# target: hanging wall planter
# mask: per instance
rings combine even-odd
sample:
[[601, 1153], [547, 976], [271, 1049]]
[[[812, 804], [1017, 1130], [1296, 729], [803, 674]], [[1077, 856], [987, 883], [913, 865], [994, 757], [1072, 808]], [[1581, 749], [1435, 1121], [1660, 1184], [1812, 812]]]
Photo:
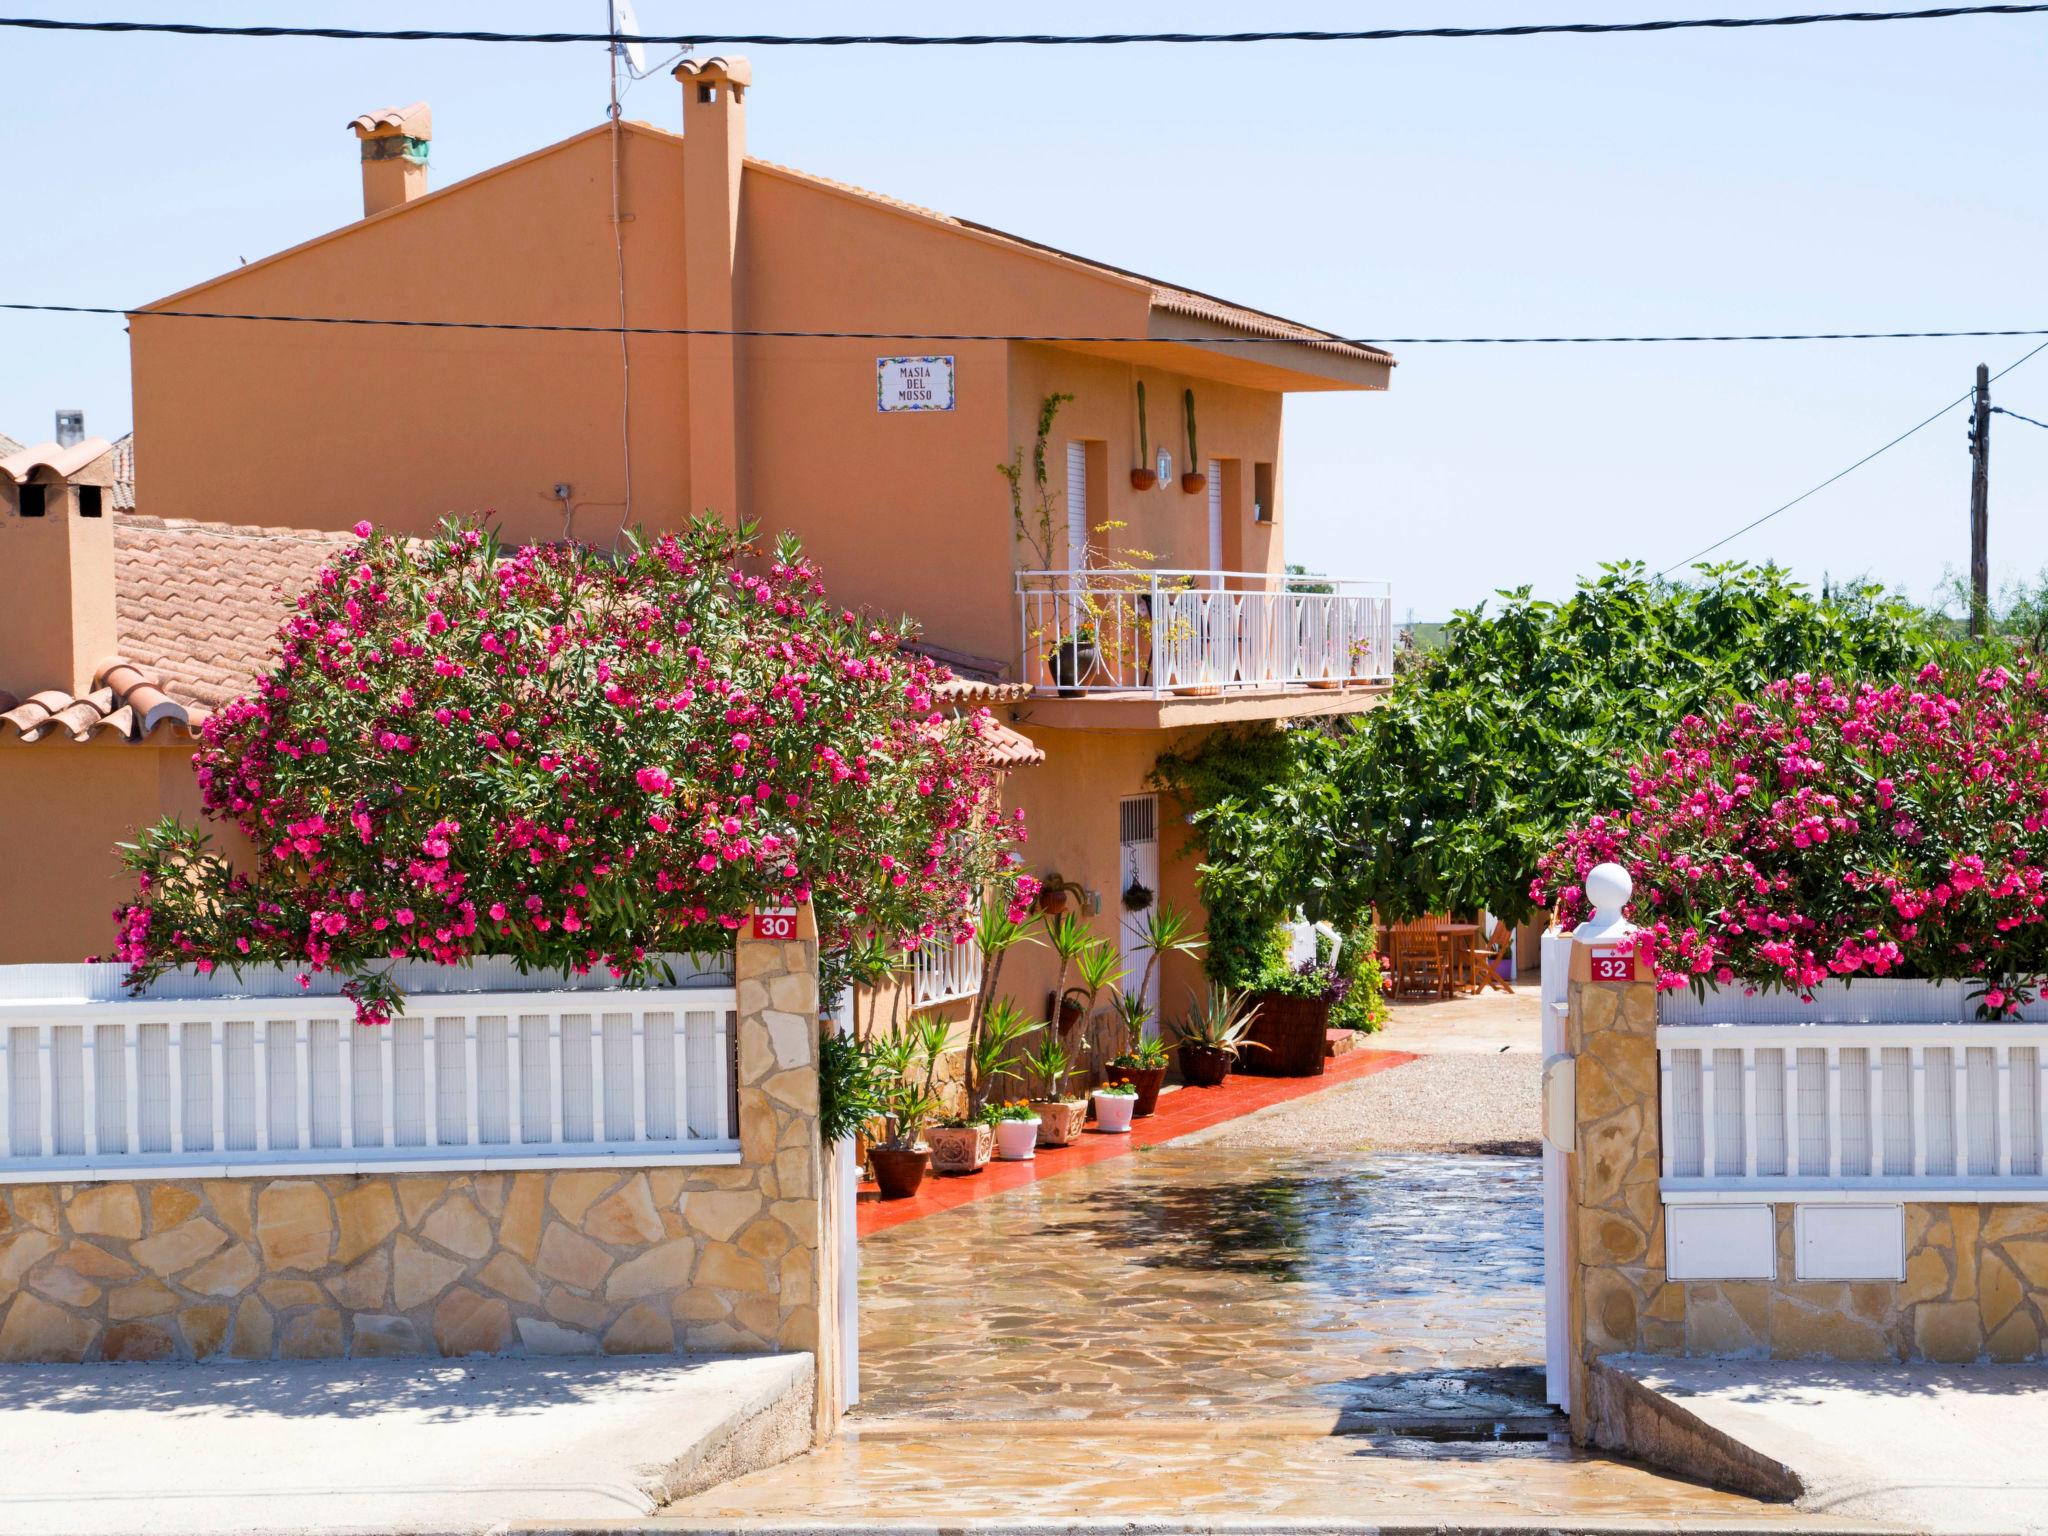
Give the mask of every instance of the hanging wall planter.
[[[1139, 459], [1141, 467], [1150, 460], [1150, 453], [1145, 384], [1139, 380], [1135, 385], [1138, 410], [1139, 444]], [[1158, 483], [1158, 477], [1155, 471], [1146, 467], [1132, 468], [1130, 473], [1131, 483], [1135, 490], [1143, 491], [1153, 489]]]
[[1142, 912], [1150, 909], [1154, 901], [1154, 891], [1134, 877], [1122, 892], [1122, 903], [1126, 911], [1135, 912]]
[[1195, 400], [1192, 388], [1184, 391], [1184, 403], [1189, 469], [1180, 476], [1180, 484], [1183, 491], [1191, 495], [1199, 494], [1207, 488], [1207, 475], [1196, 471], [1193, 467], [1201, 462], [1198, 449]]

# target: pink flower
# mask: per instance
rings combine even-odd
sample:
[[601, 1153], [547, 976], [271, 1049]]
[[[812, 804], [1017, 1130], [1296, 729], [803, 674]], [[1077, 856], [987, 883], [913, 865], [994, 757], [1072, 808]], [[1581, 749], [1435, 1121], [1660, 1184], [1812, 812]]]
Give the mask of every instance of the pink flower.
[[367, 520], [361, 520], [353, 525], [353, 532], [357, 538], [365, 540], [369, 539], [373, 532], [373, 524]]

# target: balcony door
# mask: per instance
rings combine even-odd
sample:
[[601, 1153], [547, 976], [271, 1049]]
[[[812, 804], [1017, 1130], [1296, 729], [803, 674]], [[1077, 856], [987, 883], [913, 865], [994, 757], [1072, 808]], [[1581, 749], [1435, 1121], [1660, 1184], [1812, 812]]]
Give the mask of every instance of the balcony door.
[[1067, 445], [1066, 478], [1066, 499], [1067, 569], [1079, 572], [1087, 566], [1090, 530], [1088, 487], [1088, 444], [1081, 440], [1070, 440]]
[[[1146, 970], [1147, 955], [1142, 942], [1158, 902], [1159, 863], [1156, 795], [1143, 795], [1120, 800], [1120, 841], [1115, 909], [1119, 915], [1120, 961], [1126, 973], [1125, 984], [1134, 988]], [[1149, 1030], [1155, 1037], [1159, 1032], [1159, 1010], [1162, 978], [1156, 965], [1143, 994], [1154, 1021]], [[1140, 885], [1150, 894], [1146, 907], [1134, 911], [1124, 896]]]

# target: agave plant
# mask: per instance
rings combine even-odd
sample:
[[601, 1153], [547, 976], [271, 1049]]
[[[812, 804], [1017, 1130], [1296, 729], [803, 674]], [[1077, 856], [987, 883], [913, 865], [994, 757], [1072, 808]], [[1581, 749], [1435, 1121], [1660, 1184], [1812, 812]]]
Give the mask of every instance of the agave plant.
[[1264, 1048], [1261, 1043], [1245, 1038], [1257, 1017], [1258, 1008], [1247, 993], [1233, 994], [1227, 987], [1211, 984], [1204, 999], [1189, 991], [1189, 1013], [1176, 1027], [1176, 1036], [1180, 1044], [1222, 1052], [1234, 1059], [1246, 1048]]

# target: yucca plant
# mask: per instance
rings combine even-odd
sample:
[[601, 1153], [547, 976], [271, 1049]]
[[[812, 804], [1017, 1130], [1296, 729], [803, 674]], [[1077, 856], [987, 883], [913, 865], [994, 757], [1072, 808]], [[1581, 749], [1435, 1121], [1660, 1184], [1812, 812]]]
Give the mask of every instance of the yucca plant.
[[1096, 939], [1082, 950], [1075, 963], [1076, 985], [1068, 989], [1062, 1003], [1069, 997], [1077, 997], [1081, 1005], [1081, 1020], [1077, 1023], [1076, 1032], [1085, 1024], [1101, 993], [1123, 979], [1125, 973], [1118, 950], [1108, 940]]
[[1008, 1072], [1015, 1063], [1017, 1044], [1039, 1026], [1007, 997], [990, 1006], [979, 1032], [969, 1047], [969, 1113], [977, 1113], [985, 1107], [995, 1080]]
[[1150, 911], [1138, 933], [1138, 947], [1147, 953], [1147, 958], [1136, 993], [1139, 998], [1149, 997], [1153, 976], [1162, 957], [1170, 952], [1194, 956], [1205, 947], [1206, 941], [1201, 934], [1192, 932], [1192, 924], [1187, 914], [1169, 903], [1161, 903]]
[[[1026, 922], [1013, 917], [1001, 901], [985, 901], [972, 938], [982, 956], [982, 976], [970, 1015], [968, 1038], [967, 1087], [970, 1105], [977, 1108], [987, 1100], [989, 1074], [981, 1069], [984, 1038], [990, 1034], [990, 1019], [997, 1006], [999, 978], [1006, 952], [1020, 944], [1039, 944]], [[1013, 1044], [1017, 1036], [1012, 1034], [1004, 1045]], [[1009, 1007], [1007, 998], [1000, 1006]]]
[[1021, 1061], [1035, 1076], [1041, 1090], [1040, 1099], [1045, 1102], [1061, 1102], [1066, 1081], [1073, 1069], [1073, 1057], [1049, 1029], [1037, 1049], [1024, 1055]]

